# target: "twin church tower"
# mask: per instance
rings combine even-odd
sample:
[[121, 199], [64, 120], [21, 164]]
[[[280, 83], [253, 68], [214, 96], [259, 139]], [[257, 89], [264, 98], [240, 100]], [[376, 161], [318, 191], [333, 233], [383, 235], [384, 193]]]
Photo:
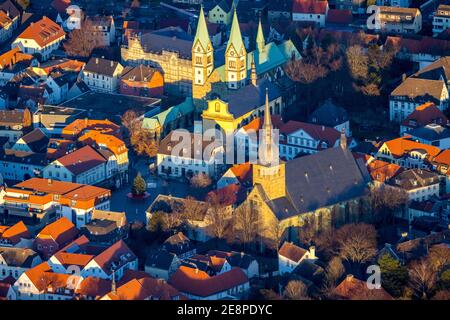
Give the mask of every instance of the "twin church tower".
[[[246, 85], [248, 73], [247, 63], [247, 52], [242, 37], [236, 12], [235, 9], [233, 17], [229, 40], [226, 47], [225, 54], [225, 64], [217, 68], [219, 75], [219, 80], [226, 83], [227, 89], [236, 90]], [[211, 75], [215, 70], [214, 63], [214, 50], [209, 35], [204, 13], [203, 6], [200, 11], [197, 29], [192, 48], [192, 62], [194, 74], [193, 79], [193, 86], [194, 96], [196, 87], [208, 85], [207, 83]], [[257, 45], [260, 50], [264, 50], [265, 45], [265, 41], [260, 21], [257, 36]]]

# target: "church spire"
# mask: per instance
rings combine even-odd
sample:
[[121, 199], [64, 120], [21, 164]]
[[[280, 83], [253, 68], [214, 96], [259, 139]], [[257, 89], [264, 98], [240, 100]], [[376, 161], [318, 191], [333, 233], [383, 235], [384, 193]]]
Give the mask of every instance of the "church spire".
[[237, 53], [240, 54], [242, 50], [240, 49], [245, 48], [243, 42], [241, 33], [239, 23], [237, 16], [236, 9], [234, 9], [234, 13], [232, 23], [229, 40], [227, 46], [226, 51], [228, 51], [232, 44]]
[[266, 98], [264, 116], [263, 130], [264, 138], [263, 143], [264, 141], [263, 153], [261, 156], [263, 157], [263, 161], [267, 164], [272, 164], [275, 159], [274, 151], [272, 147], [273, 143], [272, 131], [273, 127], [272, 126], [270, 109], [269, 104], [269, 97], [268, 88], [266, 88]]
[[256, 42], [258, 50], [261, 51], [263, 50], [265, 46], [265, 41], [262, 26], [261, 21], [261, 17], [259, 20], [258, 30], [257, 33]]
[[196, 33], [194, 40], [194, 45], [196, 44], [198, 39], [204, 50], [207, 50], [207, 47], [210, 42], [210, 39], [208, 31], [204, 13], [203, 8], [201, 5]]

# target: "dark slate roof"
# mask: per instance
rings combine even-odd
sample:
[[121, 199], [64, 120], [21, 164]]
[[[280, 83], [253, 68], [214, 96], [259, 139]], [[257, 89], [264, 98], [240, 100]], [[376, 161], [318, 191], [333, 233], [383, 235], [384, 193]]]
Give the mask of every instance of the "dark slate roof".
[[233, 267], [239, 267], [246, 270], [255, 259], [251, 256], [247, 254], [243, 253], [233, 252], [231, 256], [227, 257], [227, 260], [229, 264]]
[[331, 100], [328, 100], [324, 103], [311, 114], [308, 121], [314, 123], [331, 127], [341, 124], [349, 120], [348, 112], [343, 108], [335, 105]]
[[423, 127], [418, 128], [408, 131], [408, 135], [409, 134], [414, 138], [416, 137], [430, 141], [443, 139], [448, 138], [450, 137], [450, 129], [437, 124], [430, 124]]
[[236, 118], [241, 116], [247, 113], [256, 108], [262, 107], [265, 103], [266, 88], [268, 89], [269, 97], [269, 101], [273, 101], [282, 95], [279, 88], [277, 85], [266, 79], [265, 80], [260, 81], [257, 86], [250, 84], [236, 91], [225, 100], [228, 102], [228, 108], [229, 112], [233, 114]]
[[21, 125], [23, 124], [24, 112], [21, 110], [0, 110], [0, 126], [12, 126]]
[[144, 51], [148, 52], [161, 53], [163, 50], [168, 51], [177, 52], [182, 57], [186, 59], [191, 59], [192, 52], [193, 38], [179, 27], [168, 27], [154, 32], [143, 34], [141, 38], [141, 44], [144, 49]]
[[180, 232], [165, 240], [162, 246], [163, 249], [175, 254], [178, 255], [191, 251], [195, 249], [195, 247], [191, 241], [181, 232]]
[[47, 147], [49, 142], [49, 138], [39, 129], [37, 128], [35, 129], [29, 133], [23, 136], [22, 139], [28, 146], [33, 152], [37, 153], [46, 152]]
[[431, 64], [423, 68], [412, 76], [423, 79], [434, 80], [438, 80], [442, 79], [447, 82], [450, 81], [450, 57], [442, 57]]
[[421, 169], [410, 169], [405, 171], [404, 171], [389, 180], [388, 183], [406, 190], [411, 190], [432, 185], [439, 183], [439, 175], [430, 171]]
[[113, 76], [114, 73], [119, 63], [119, 62], [111, 60], [100, 58], [92, 57], [86, 65], [84, 71], [109, 76]]
[[285, 219], [300, 213], [304, 213], [362, 196], [366, 193], [368, 180], [368, 175], [366, 169], [357, 163], [352, 154], [349, 150], [338, 147], [327, 149], [311, 155], [291, 160], [286, 163], [286, 180], [287, 196], [273, 201], [267, 200], [272, 209], [280, 220]]
[[176, 256], [176, 255], [170, 252], [163, 250], [153, 250], [148, 253], [145, 264], [146, 267], [148, 267], [160, 269], [165, 270], [169, 270], [173, 260]]
[[3, 0], [1, 4], [0, 5], [0, 10], [2, 10], [6, 12], [9, 12], [10, 17], [14, 18], [20, 16], [20, 12], [18, 8], [19, 7], [16, 7], [12, 1], [8, 0], [4, 1]]
[[0, 162], [22, 163], [27, 164], [32, 164], [30, 165], [45, 167], [47, 164], [46, 153], [31, 153], [18, 151], [10, 150], [5, 151], [4, 149], [0, 149]]
[[30, 249], [26, 248], [0, 247], [0, 254], [6, 262], [7, 265], [10, 266], [26, 268], [31, 268], [33, 260], [39, 255], [36, 252]]
[[294, 273], [302, 278], [306, 279], [310, 281], [316, 285], [316, 286], [321, 287], [325, 278], [325, 272], [323, 268], [315, 263], [308, 260], [304, 260], [294, 269], [293, 273]]

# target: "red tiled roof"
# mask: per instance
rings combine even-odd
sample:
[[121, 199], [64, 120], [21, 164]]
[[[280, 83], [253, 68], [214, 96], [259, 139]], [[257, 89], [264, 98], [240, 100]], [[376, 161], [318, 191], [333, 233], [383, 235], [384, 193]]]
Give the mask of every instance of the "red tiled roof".
[[66, 9], [70, 6], [71, 2], [71, 0], [53, 0], [51, 4], [51, 8], [52, 6], [57, 12], [61, 14], [66, 12]]
[[108, 274], [111, 274], [112, 270], [111, 271], [112, 263], [121, 265], [124, 261], [120, 258], [123, 256], [126, 258], [126, 262], [132, 261], [136, 259], [135, 255], [122, 240], [120, 240], [111, 246], [100, 254], [95, 257], [94, 260], [103, 271]]
[[6, 239], [6, 240], [10, 241], [13, 245], [19, 242], [21, 238], [31, 238], [32, 236], [25, 224], [24, 225], [23, 221], [20, 221], [14, 225], [10, 227], [6, 227], [6, 229], [2, 232], [1, 228], [2, 228], [0, 225], [0, 238]]
[[432, 158], [439, 154], [441, 150], [437, 147], [425, 144], [411, 140], [411, 136], [405, 136], [384, 142], [393, 156], [400, 157], [406, 153], [413, 150], [423, 150], [427, 153], [430, 158]]
[[197, 296], [206, 297], [222, 292], [226, 291], [239, 285], [242, 285], [248, 282], [248, 279], [244, 272], [239, 268], [234, 268], [227, 272], [211, 277], [206, 272], [184, 266], [181, 266], [172, 276], [169, 281], [174, 287], [182, 292], [190, 293]]
[[80, 174], [100, 165], [107, 161], [94, 149], [88, 145], [81, 148], [56, 160], [59, 162], [71, 172], [76, 175]]
[[[401, 124], [402, 126], [406, 126], [421, 127], [434, 122], [444, 125], [448, 123], [448, 119], [441, 110], [437, 107], [431, 102], [429, 102], [424, 104], [417, 107]], [[414, 121], [415, 123], [413, 126], [410, 121]]]
[[179, 292], [165, 281], [161, 279], [155, 279], [149, 276], [138, 279], [132, 279], [118, 288], [117, 287], [116, 293], [111, 292], [107, 295], [110, 299], [115, 300], [142, 300], [146, 299], [171, 300], [175, 297], [180, 296]]
[[56, 242], [61, 245], [74, 238], [78, 233], [78, 231], [73, 223], [66, 218], [63, 217], [58, 220], [44, 227], [41, 231], [37, 236], [37, 238], [44, 239], [48, 238], [52, 239]]
[[28, 54], [22, 53], [18, 47], [15, 47], [1, 55], [0, 56], [0, 68], [10, 67], [22, 61], [29, 61], [33, 59], [33, 56]]
[[282, 256], [287, 258], [292, 261], [297, 262], [299, 262], [303, 256], [308, 252], [304, 249], [293, 244], [289, 242], [284, 242], [278, 253]]
[[353, 18], [351, 10], [346, 10], [330, 9], [328, 12], [326, 20], [327, 23], [343, 24], [347, 24], [351, 23]]
[[33, 23], [21, 33], [18, 37], [18, 39], [30, 39], [35, 40], [40, 47], [44, 47], [49, 44], [56, 40], [63, 38], [65, 35], [65, 33], [61, 27], [55, 22], [45, 16], [37, 22]]
[[112, 281], [108, 279], [104, 279], [95, 277], [87, 277], [80, 283], [76, 290], [76, 294], [85, 297], [94, 297], [98, 298], [103, 296], [111, 291]]
[[381, 182], [384, 182], [389, 179], [395, 176], [403, 171], [403, 169], [400, 165], [393, 164], [379, 160], [373, 160], [367, 164], [367, 168], [373, 180]]
[[318, 14], [325, 14], [328, 6], [328, 1], [316, 0], [294, 0], [293, 3], [293, 7], [292, 12], [295, 13]]
[[393, 300], [392, 296], [387, 293], [383, 288], [377, 289], [369, 289], [366, 282], [355, 278], [353, 276], [349, 275], [335, 288], [334, 293], [341, 297], [342, 299], [357, 300]]
[[325, 141], [330, 145], [328, 146], [333, 146], [340, 137], [341, 133], [335, 129], [330, 127], [308, 123], [295, 121], [290, 121], [280, 127], [280, 134], [285, 134], [287, 135], [295, 132], [299, 130], [303, 130], [304, 131], [313, 138], [318, 141]]

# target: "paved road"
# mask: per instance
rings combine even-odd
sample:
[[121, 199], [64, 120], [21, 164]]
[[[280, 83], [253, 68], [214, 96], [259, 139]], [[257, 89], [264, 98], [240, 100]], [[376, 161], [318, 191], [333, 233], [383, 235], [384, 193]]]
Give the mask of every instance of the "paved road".
[[136, 221], [145, 222], [145, 211], [159, 194], [163, 194], [167, 195], [170, 194], [177, 197], [184, 197], [190, 193], [191, 191], [190, 187], [186, 184], [175, 181], [166, 181], [150, 174], [147, 166], [144, 161], [139, 160], [132, 165], [131, 180], [132, 182], [138, 170], [139, 171], [150, 187], [146, 191], [151, 195], [147, 199], [141, 200], [128, 199], [127, 195], [131, 190], [131, 185], [125, 186], [119, 190], [113, 191], [111, 201], [111, 211], [125, 211], [129, 222]]

